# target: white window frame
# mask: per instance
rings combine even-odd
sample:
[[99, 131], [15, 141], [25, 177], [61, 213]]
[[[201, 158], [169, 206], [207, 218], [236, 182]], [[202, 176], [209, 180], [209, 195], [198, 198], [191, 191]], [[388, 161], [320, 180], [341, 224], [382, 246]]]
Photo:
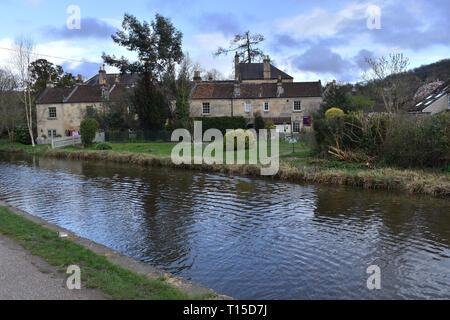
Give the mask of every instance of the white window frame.
[[51, 137], [56, 138], [57, 134], [57, 130], [55, 129], [49, 129], [47, 130], [48, 138], [52, 139], [50, 138], [53, 138]]
[[[301, 123], [299, 121], [295, 121], [294, 123], [293, 121], [293, 125], [292, 127], [293, 133], [300, 133], [301, 131]], [[298, 131], [296, 131], [297, 126], [298, 124]]]
[[[266, 102], [268, 101], [264, 102], [264, 108], [263, 106], [264, 112], [269, 112], [270, 110], [270, 102]], [[267, 105], [267, 110], [266, 108]]]
[[[51, 119], [57, 119], [57, 108], [55, 107], [48, 107], [48, 118]], [[54, 110], [54, 116], [52, 116], [53, 112], [52, 112], [50, 110], [52, 109], [52, 111], [53, 111], [53, 108]]]
[[[202, 114], [205, 115], [210, 115], [211, 113], [211, 106], [209, 102], [204, 102], [202, 105]], [[209, 108], [208, 109], [208, 112], [205, 112], [205, 107]]]
[[246, 113], [250, 113], [251, 111], [251, 102], [245, 102], [244, 104], [244, 108]]
[[[300, 100], [294, 100], [293, 105], [293, 111], [296, 112], [301, 112], [302, 110], [302, 101]], [[296, 108], [296, 103], [299, 103], [300, 104], [300, 108], [298, 111]]]

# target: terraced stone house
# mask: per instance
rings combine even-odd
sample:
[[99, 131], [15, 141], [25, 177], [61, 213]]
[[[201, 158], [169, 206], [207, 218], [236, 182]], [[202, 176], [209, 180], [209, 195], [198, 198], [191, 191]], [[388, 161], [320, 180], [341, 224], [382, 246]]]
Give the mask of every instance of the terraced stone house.
[[85, 82], [79, 74], [77, 84], [74, 88], [55, 88], [50, 80], [45, 90], [36, 101], [38, 139], [41, 140], [44, 134], [48, 139], [59, 136], [66, 136], [70, 133], [79, 131], [81, 122], [87, 109], [90, 108], [101, 110], [105, 102], [120, 98], [125, 93], [133, 88], [138, 80], [138, 76], [129, 74], [120, 75], [118, 74], [107, 74], [103, 66], [98, 74]]
[[273, 121], [278, 131], [289, 133], [311, 129], [311, 117], [313, 112], [318, 109], [322, 101], [322, 88], [320, 80], [316, 82], [294, 82], [292, 77], [271, 64], [268, 55], [262, 63], [240, 63], [236, 55], [235, 60], [235, 81], [203, 81], [197, 71], [194, 80], [196, 82], [191, 94], [190, 105], [190, 112], [192, 117], [244, 116], [248, 121], [249, 127], [253, 126], [255, 115], [260, 114], [264, 119]]

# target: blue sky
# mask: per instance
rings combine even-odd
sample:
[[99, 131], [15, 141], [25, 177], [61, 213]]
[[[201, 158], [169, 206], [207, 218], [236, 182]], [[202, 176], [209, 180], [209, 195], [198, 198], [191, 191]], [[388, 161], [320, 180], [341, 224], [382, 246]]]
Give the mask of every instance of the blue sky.
[[[152, 21], [156, 12], [169, 17], [177, 28], [183, 32], [183, 49], [206, 70], [216, 68], [229, 78], [232, 73], [232, 56], [216, 58], [212, 55], [218, 46], [227, 46], [234, 34], [250, 30], [255, 33], [263, 33], [267, 39], [263, 46], [264, 51], [270, 56], [276, 66], [294, 76], [296, 81], [323, 80], [358, 81], [365, 70], [364, 57], [375, 57], [393, 52], [402, 52], [410, 58], [410, 67], [416, 67], [450, 57], [450, 0], [333, 1], [329, 0], [297, 1], [292, 0], [282, 1], [235, 1], [174, 0], [114, 1], [92, 0], [88, 1], [34, 0], [0, 0], [0, 48], [10, 48], [17, 36], [26, 35], [34, 39], [37, 53], [63, 58], [42, 57], [62, 66], [68, 71], [88, 77], [94, 75], [102, 63], [101, 52], [133, 56], [114, 44], [110, 36], [120, 25], [125, 12], [135, 15], [141, 20]], [[71, 5], [78, 5], [81, 11], [81, 30], [67, 30], [66, 22], [70, 15], [66, 9]], [[368, 6], [377, 6], [380, 10], [381, 29], [368, 29]], [[9, 60], [10, 51], [0, 49], [0, 65], [6, 65]], [[116, 71], [108, 67], [109, 72]]]

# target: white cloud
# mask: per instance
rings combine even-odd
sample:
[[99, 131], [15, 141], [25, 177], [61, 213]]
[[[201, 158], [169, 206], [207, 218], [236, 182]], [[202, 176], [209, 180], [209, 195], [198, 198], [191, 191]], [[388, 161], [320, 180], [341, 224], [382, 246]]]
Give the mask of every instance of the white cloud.
[[313, 36], [332, 36], [338, 32], [338, 27], [344, 20], [351, 20], [364, 19], [366, 16], [366, 9], [369, 4], [351, 3], [345, 8], [336, 12], [331, 12], [321, 8], [315, 8], [311, 13], [302, 14], [289, 18], [283, 19], [278, 22], [278, 29], [282, 32], [288, 32], [300, 38], [305, 38]]

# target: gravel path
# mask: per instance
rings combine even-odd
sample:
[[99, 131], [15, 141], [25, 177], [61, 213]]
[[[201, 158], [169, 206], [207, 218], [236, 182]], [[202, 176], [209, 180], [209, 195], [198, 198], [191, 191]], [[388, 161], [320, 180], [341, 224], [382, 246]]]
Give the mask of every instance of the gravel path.
[[42, 259], [38, 257], [33, 256], [22, 247], [0, 233], [0, 300], [99, 300], [104, 299], [104, 294], [96, 290], [87, 289], [75, 290], [70, 290], [66, 288], [66, 280], [67, 274], [58, 272], [57, 268], [51, 266]]

